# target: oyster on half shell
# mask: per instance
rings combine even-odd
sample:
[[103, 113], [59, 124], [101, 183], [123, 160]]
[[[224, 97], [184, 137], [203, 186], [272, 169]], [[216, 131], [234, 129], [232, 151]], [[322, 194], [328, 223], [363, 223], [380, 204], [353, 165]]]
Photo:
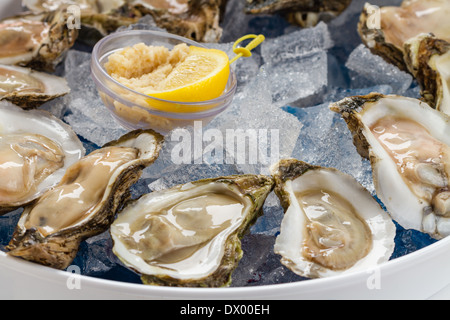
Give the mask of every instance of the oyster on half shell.
[[422, 34], [405, 42], [405, 60], [409, 70], [418, 81], [422, 89], [421, 93], [422, 99], [431, 106], [444, 113], [450, 116], [450, 43], [444, 40], [438, 39], [432, 34]]
[[66, 94], [70, 92], [70, 89], [65, 79], [60, 77], [26, 68], [16, 66], [0, 65], [0, 100], [8, 100], [17, 105], [25, 109], [37, 107], [43, 103]]
[[38, 110], [26, 111], [3, 100], [0, 104], [0, 215], [28, 204], [37, 199], [45, 192], [58, 183], [67, 168], [81, 158], [85, 152], [82, 144], [70, 127], [49, 113]]
[[25, 208], [18, 222], [16, 229], [8, 246], [8, 254], [58, 269], [66, 269], [76, 256], [81, 241], [105, 231], [113, 221], [117, 210], [129, 196], [129, 188], [138, 180], [143, 169], [153, 163], [158, 156], [163, 139], [160, 135], [151, 130], [140, 130], [131, 132], [84, 157], [67, 169], [64, 176], [57, 186], [43, 194], [36, 203]]
[[303, 27], [311, 27], [316, 25], [320, 21], [328, 21], [334, 18], [343, 12], [350, 4], [352, 0], [325, 0], [321, 1], [299, 0], [246, 0], [245, 12], [249, 14], [262, 14], [279, 13], [286, 14], [288, 20]]
[[[80, 7], [81, 21], [86, 30], [81, 32], [80, 37], [87, 41], [93, 41], [88, 37], [93, 37], [97, 39], [115, 31], [122, 26], [127, 26], [134, 23], [146, 15], [150, 15], [154, 20], [157, 27], [165, 29], [169, 32], [201, 42], [218, 42], [222, 34], [222, 30], [219, 23], [227, 0], [103, 0], [23, 0], [23, 4], [31, 10], [35, 12], [49, 11], [58, 8], [64, 8], [74, 4]], [[97, 31], [99, 35], [94, 35], [92, 31]]]
[[394, 240], [396, 229], [394, 224], [389, 216], [367, 190], [362, 187], [354, 178], [335, 169], [316, 166], [294, 159], [284, 159], [270, 169], [276, 182], [275, 191], [285, 211], [281, 226], [280, 233], [275, 242], [274, 252], [282, 256], [281, 262], [294, 272], [304, 277], [315, 278], [327, 277], [360, 270], [367, 270], [389, 260], [395, 247]]
[[27, 66], [34, 69], [53, 72], [58, 63], [62, 61], [66, 52], [73, 46], [78, 36], [78, 32], [76, 28], [69, 28], [67, 25], [67, 14], [61, 10], [46, 12], [38, 14], [34, 14], [27, 12], [17, 16], [6, 18], [0, 22], [0, 64]]
[[450, 118], [421, 101], [415, 99], [397, 96], [386, 96], [376, 93], [366, 96], [359, 96], [347, 98], [330, 106], [331, 110], [341, 113], [353, 135], [353, 140], [356, 147], [361, 156], [370, 159], [373, 172], [373, 178], [377, 194], [393, 218], [402, 226], [407, 229], [414, 229], [424, 232], [437, 239], [450, 235]]
[[[432, 33], [439, 39], [450, 41], [450, 19], [448, 19], [450, 12], [450, 1], [446, 0], [405, 0], [400, 7], [393, 7], [391, 6], [383, 7], [379, 10], [369, 4], [366, 4], [360, 18], [358, 30], [362, 40], [372, 52], [381, 56], [386, 60], [403, 70], [408, 71], [404, 61], [404, 45], [406, 41], [423, 33]], [[379, 26], [374, 22], [378, 20], [380, 22]]]
[[131, 203], [118, 216], [110, 230], [114, 244], [113, 251], [125, 265], [139, 273], [144, 284], [193, 287], [220, 287], [228, 285], [231, 281], [231, 275], [243, 255], [240, 240], [251, 225], [262, 212], [263, 203], [273, 188], [273, 181], [269, 176], [243, 175], [214, 178], [192, 182], [166, 190], [150, 193]]

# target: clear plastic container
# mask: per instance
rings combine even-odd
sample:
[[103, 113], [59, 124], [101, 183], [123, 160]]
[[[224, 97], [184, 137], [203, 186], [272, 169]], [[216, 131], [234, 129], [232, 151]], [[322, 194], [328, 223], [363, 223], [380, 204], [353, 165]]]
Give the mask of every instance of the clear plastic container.
[[[91, 69], [92, 76], [104, 104], [121, 125], [128, 129], [135, 129], [150, 128], [160, 133], [165, 134], [176, 128], [192, 125], [196, 121], [202, 121], [203, 127], [231, 104], [237, 87], [236, 74], [231, 69], [228, 82], [225, 90], [221, 96], [215, 99], [201, 102], [187, 103], [157, 99], [135, 91], [121, 84], [110, 76], [103, 67], [110, 55], [119, 50], [140, 43], [157, 46], [164, 46], [171, 49], [176, 45], [182, 43], [202, 47], [204, 46], [189, 39], [163, 32], [140, 30], [134, 30], [115, 33], [104, 38], [95, 45], [92, 56]], [[166, 112], [154, 107], [163, 103], [185, 110], [193, 108], [194, 112]]]

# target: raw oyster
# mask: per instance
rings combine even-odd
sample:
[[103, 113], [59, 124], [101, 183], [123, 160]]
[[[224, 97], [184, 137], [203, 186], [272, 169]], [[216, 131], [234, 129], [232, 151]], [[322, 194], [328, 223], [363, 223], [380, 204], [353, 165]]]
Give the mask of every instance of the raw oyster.
[[0, 214], [8, 212], [32, 202], [39, 197], [46, 191], [58, 183], [67, 168], [81, 158], [85, 152], [81, 142], [71, 128], [47, 112], [36, 110], [25, 111], [3, 100], [0, 105]]
[[120, 213], [110, 229], [114, 245], [113, 251], [125, 265], [141, 274], [142, 283], [157, 285], [198, 287], [219, 287], [228, 285], [231, 281], [231, 275], [243, 254], [240, 240], [246, 231], [262, 212], [263, 203], [273, 188], [273, 179], [265, 176], [244, 175], [214, 178], [189, 183], [165, 190], [148, 194], [130, 204]]
[[22, 0], [22, 5], [26, 7], [32, 11], [38, 13], [54, 11], [59, 9], [63, 7], [67, 7], [71, 5], [75, 5], [82, 11], [86, 13], [101, 13], [108, 12], [113, 9], [117, 8], [121, 6], [125, 3], [125, 0]]
[[282, 256], [281, 262], [294, 272], [304, 277], [315, 278], [327, 277], [359, 270], [367, 270], [389, 260], [395, 247], [394, 240], [396, 229], [394, 224], [389, 216], [367, 190], [362, 187], [354, 178], [335, 169], [316, 166], [294, 159], [284, 159], [271, 168], [276, 183], [275, 192], [279, 198], [285, 212], [281, 225], [281, 230], [274, 247], [274, 251]]
[[76, 28], [69, 28], [67, 25], [67, 14], [62, 11], [52, 11], [52, 12], [37, 14], [26, 13], [5, 19], [0, 22], [0, 64], [27, 66], [36, 70], [53, 71], [58, 63], [64, 58], [64, 54], [73, 46], [76, 40], [78, 33]]
[[407, 68], [404, 61], [404, 45], [406, 41], [423, 33], [433, 33], [437, 38], [450, 41], [450, 21], [448, 17], [450, 14], [450, 1], [446, 0], [405, 0], [400, 7], [383, 7], [380, 9], [369, 4], [366, 4], [360, 19], [358, 30], [363, 42], [370, 48], [372, 52], [381, 56], [386, 60], [407, 72]]
[[450, 190], [449, 186], [450, 168], [450, 118], [419, 100], [397, 96], [386, 96], [374, 93], [370, 95], [347, 98], [330, 106], [331, 110], [341, 113], [353, 135], [354, 144], [361, 156], [370, 159], [373, 171], [373, 177], [377, 194], [393, 218], [402, 226], [407, 229], [415, 229], [429, 234], [437, 240], [450, 235]]
[[321, 1], [299, 0], [246, 0], [246, 5], [245, 9], [247, 14], [256, 14], [285, 13], [290, 21], [303, 27], [311, 27], [316, 25], [320, 21], [328, 21], [342, 13], [350, 4], [352, 0], [329, 0]]
[[55, 98], [62, 96], [70, 92], [70, 89], [65, 79], [60, 77], [41, 72], [36, 71], [26, 68], [16, 66], [0, 65], [0, 100], [8, 100], [25, 109], [37, 107], [43, 103]]
[[168, 32], [183, 36], [199, 42], [207, 42], [211, 43], [218, 42], [222, 35], [222, 29], [219, 24], [227, 0], [191, 0], [187, 1], [179, 0], [156, 1], [148, 0], [132, 0], [130, 4], [135, 8], [143, 15], [149, 14], [153, 17], [157, 26], [167, 30]]
[[57, 186], [47, 192], [34, 204], [25, 208], [10, 242], [7, 248], [10, 255], [19, 257], [58, 269], [66, 269], [76, 256], [80, 242], [85, 239], [105, 231], [113, 221], [117, 210], [129, 196], [129, 187], [138, 180], [143, 169], [155, 161], [158, 156], [163, 137], [150, 130], [130, 132], [119, 139], [106, 145], [102, 148], [93, 152], [68, 168], [64, 176]]
[[444, 40], [438, 39], [433, 34], [422, 34], [405, 42], [405, 60], [409, 70], [419, 82], [422, 90], [421, 94], [424, 101], [431, 106], [444, 113], [450, 116], [450, 43]]
[[[74, 4], [80, 6], [81, 22], [89, 31], [82, 31], [82, 38], [89, 42], [88, 37], [101, 37], [115, 31], [122, 26], [127, 26], [134, 23], [146, 15], [152, 16], [157, 27], [165, 29], [169, 32], [176, 34], [201, 42], [218, 42], [222, 34], [222, 28], [218, 25], [227, 0], [117, 0], [113, 1], [105, 0], [23, 0], [24, 5], [35, 12], [41, 12], [69, 6]], [[97, 30], [100, 34], [95, 36], [91, 30]]]

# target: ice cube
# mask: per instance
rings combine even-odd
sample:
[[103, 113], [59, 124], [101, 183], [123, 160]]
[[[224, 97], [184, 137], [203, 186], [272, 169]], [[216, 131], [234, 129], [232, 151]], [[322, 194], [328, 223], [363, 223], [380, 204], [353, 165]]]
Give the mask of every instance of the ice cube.
[[347, 68], [350, 70], [351, 82], [351, 88], [361, 88], [384, 84], [392, 87], [394, 94], [403, 95], [410, 87], [413, 81], [413, 79], [411, 75], [399, 69], [395, 66], [387, 62], [380, 56], [372, 54], [370, 50], [365, 46], [361, 44], [350, 55], [346, 64]]
[[19, 209], [15, 210], [4, 215], [0, 216], [0, 250], [5, 251], [4, 247], [9, 243], [15, 230], [16, 226], [21, 215], [23, 211], [22, 207]]
[[301, 100], [323, 92], [328, 83], [328, 55], [327, 51], [333, 44], [326, 24], [322, 22], [315, 27], [292, 32], [277, 38], [266, 40], [262, 45], [262, 56], [267, 74], [270, 79], [270, 84], [269, 88], [275, 105], [280, 106], [288, 104], [299, 104]]
[[279, 233], [281, 221], [284, 215], [284, 211], [280, 203], [279, 199], [273, 191], [267, 197], [263, 207], [263, 216], [259, 218], [256, 222], [251, 228], [251, 234], [259, 234], [271, 236], [275, 236]]
[[212, 129], [220, 131], [224, 140], [223, 146], [225, 159], [228, 164], [235, 163], [244, 173], [268, 173], [268, 168], [281, 157], [287, 157], [292, 153], [302, 125], [296, 117], [286, 112], [279, 107], [274, 105], [271, 92], [272, 80], [263, 66], [256, 77], [245, 87], [241, 93], [237, 94], [229, 110], [220, 115], [207, 126], [204, 131]]
[[333, 46], [333, 40], [331, 39], [328, 27], [325, 23], [321, 22], [316, 26], [312, 28], [303, 29], [272, 39], [267, 39], [262, 45], [262, 56], [265, 62], [270, 62], [274, 64], [283, 63], [289, 63], [292, 59], [296, 59], [303, 56], [318, 52], [321, 52], [330, 48]]
[[[75, 270], [84, 275], [93, 276], [100, 275], [109, 271], [115, 266], [115, 259], [112, 252], [112, 241], [108, 231], [88, 239], [80, 245], [79, 251], [71, 266], [70, 270]], [[74, 269], [73, 266], [76, 266], [80, 269]]]
[[199, 180], [239, 174], [241, 173], [236, 168], [236, 166], [232, 165], [219, 165], [197, 164], [191, 164], [187, 165], [180, 165], [178, 169], [170, 173], [164, 175], [159, 179], [153, 182], [148, 186], [151, 191], [158, 191], [163, 190], [174, 187], [174, 186], [191, 182]]
[[307, 55], [301, 56], [297, 58], [292, 58], [279, 63], [273, 62], [266, 63], [265, 68], [271, 82], [270, 91], [272, 94], [273, 103], [277, 106], [281, 107], [287, 104], [294, 105], [299, 104], [301, 100], [323, 92], [328, 83], [328, 71], [327, 53], [322, 51]]
[[293, 282], [306, 279], [295, 274], [281, 264], [280, 257], [273, 252], [273, 248], [275, 241], [275, 237], [266, 235], [248, 235], [242, 239], [242, 247], [244, 254], [238, 266], [232, 276], [232, 282], [231, 287], [242, 287], [260, 285], [268, 285]]
[[77, 134], [99, 146], [103, 146], [106, 143], [118, 138], [127, 131], [118, 124], [104, 105], [99, 95], [96, 87], [91, 78], [90, 72], [91, 54], [75, 50], [71, 50], [68, 54], [65, 63], [65, 75], [71, 89], [70, 95], [65, 96], [63, 101], [66, 106], [64, 118], [72, 127]]

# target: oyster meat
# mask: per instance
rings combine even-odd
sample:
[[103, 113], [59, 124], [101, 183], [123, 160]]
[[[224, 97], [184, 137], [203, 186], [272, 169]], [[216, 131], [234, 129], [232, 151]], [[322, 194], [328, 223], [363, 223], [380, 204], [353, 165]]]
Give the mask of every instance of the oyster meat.
[[243, 175], [214, 178], [189, 183], [165, 190], [148, 194], [130, 204], [119, 214], [117, 219], [112, 225], [110, 230], [114, 244], [113, 251], [125, 265], [141, 274], [142, 283], [156, 285], [198, 287], [219, 287], [228, 285], [231, 281], [231, 275], [243, 254], [240, 240], [246, 231], [262, 212], [263, 203], [273, 188], [273, 181], [269, 176]]
[[393, 218], [402, 226], [407, 229], [414, 229], [424, 232], [437, 239], [450, 235], [450, 190], [449, 186], [450, 168], [450, 119], [444, 114], [432, 108], [424, 102], [415, 99], [396, 96], [386, 96], [375, 93], [367, 96], [350, 97], [331, 105], [332, 110], [341, 113], [353, 135], [355, 145], [361, 156], [370, 159], [373, 171], [373, 176], [377, 194]]
[[67, 168], [81, 158], [85, 152], [81, 142], [71, 128], [58, 119], [46, 112], [35, 110], [26, 111], [3, 100], [0, 104], [0, 214], [8, 212], [32, 202], [39, 197], [46, 191], [58, 183]]
[[131, 5], [139, 11], [143, 15], [149, 14], [153, 17], [157, 26], [161, 28], [165, 29], [169, 32], [189, 38], [199, 42], [207, 42], [212, 43], [219, 42], [222, 35], [222, 29], [219, 24], [227, 0], [178, 0], [166, 0], [162, 1], [154, 0], [132, 0]]
[[8, 100], [17, 105], [27, 109], [36, 107], [50, 100], [64, 95], [70, 92], [70, 89], [65, 79], [60, 77], [41, 72], [35, 71], [31, 69], [16, 66], [0, 65], [0, 100]]
[[26, 7], [32, 11], [38, 13], [54, 11], [64, 7], [67, 7], [73, 5], [77, 6], [80, 10], [86, 14], [89, 13], [103, 13], [108, 12], [125, 4], [125, 0], [22, 0], [22, 5]]
[[432, 34], [422, 34], [405, 42], [405, 60], [409, 70], [418, 81], [421, 87], [423, 100], [431, 106], [444, 113], [450, 116], [450, 43], [444, 40], [438, 39]]
[[25, 207], [12, 238], [7, 248], [10, 255], [19, 257], [58, 269], [64, 269], [68, 267], [76, 255], [81, 241], [105, 231], [113, 221], [117, 210], [129, 196], [129, 188], [138, 180], [143, 169], [154, 162], [158, 156], [164, 138], [151, 130], [140, 130], [131, 132], [84, 157], [67, 169], [64, 176], [57, 186], [43, 194], [35, 204]]
[[352, 0], [327, 0], [321, 1], [299, 0], [246, 0], [246, 4], [245, 9], [247, 14], [260, 14], [281, 13], [287, 15], [288, 20], [303, 27], [311, 27], [316, 25], [320, 21], [328, 21], [342, 13], [350, 4]]
[[69, 28], [67, 25], [67, 14], [61, 10], [37, 14], [26, 13], [5, 19], [0, 22], [0, 64], [27, 66], [34, 69], [53, 72], [58, 63], [64, 58], [64, 54], [73, 46], [77, 38], [78, 32], [76, 28]]
[[91, 41], [90, 37], [98, 38], [115, 31], [120, 27], [135, 23], [144, 16], [149, 15], [153, 18], [157, 27], [165, 29], [169, 32], [201, 42], [218, 42], [222, 34], [222, 30], [219, 23], [227, 0], [117, 0], [113, 1], [103, 0], [23, 0], [24, 5], [35, 12], [41, 12], [69, 6], [74, 4], [80, 7], [81, 22], [87, 29], [99, 31], [100, 35], [96, 36], [91, 32], [87, 32], [80, 35], [85, 41]]
[[389, 260], [395, 246], [394, 239], [396, 232], [395, 226], [390, 217], [380, 206], [370, 193], [359, 184], [354, 178], [335, 169], [316, 166], [294, 159], [284, 159], [270, 169], [276, 182], [275, 191], [285, 211], [281, 226], [280, 233], [275, 242], [274, 251], [282, 257], [281, 262], [295, 273], [308, 278], [319, 278], [328, 277], [360, 270], [367, 270]]
[[[407, 72], [407, 68], [404, 61], [404, 45], [406, 41], [423, 33], [432, 33], [438, 38], [443, 40], [450, 41], [450, 21], [448, 18], [450, 14], [450, 1], [446, 0], [405, 0], [400, 7], [383, 7], [379, 10], [369, 4], [366, 4], [360, 19], [358, 30], [363, 42], [370, 48], [372, 52], [381, 56], [386, 60]], [[375, 23], [378, 19], [379, 25]]]

